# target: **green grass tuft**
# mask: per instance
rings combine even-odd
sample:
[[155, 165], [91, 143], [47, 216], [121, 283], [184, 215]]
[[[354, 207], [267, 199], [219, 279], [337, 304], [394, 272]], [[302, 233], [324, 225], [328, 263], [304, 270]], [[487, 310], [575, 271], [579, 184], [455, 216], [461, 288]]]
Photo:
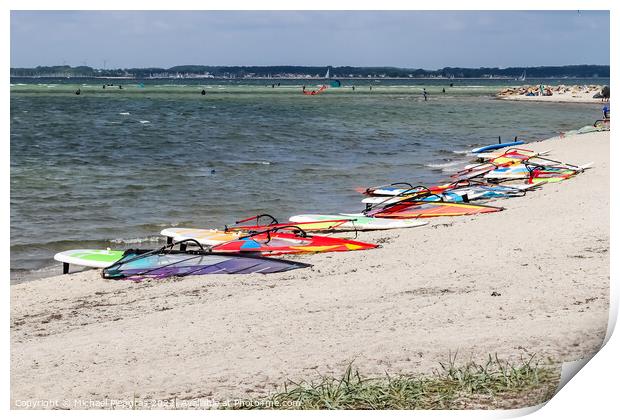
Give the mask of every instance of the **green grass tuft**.
[[363, 377], [350, 363], [341, 378], [323, 376], [317, 381], [290, 382], [284, 385], [282, 390], [263, 399], [250, 401], [231, 408], [280, 409], [472, 409], [515, 408], [536, 405], [550, 399], [556, 389], [559, 378], [559, 369], [551, 365], [541, 366], [533, 357], [518, 364], [512, 364], [495, 357], [490, 356], [485, 364], [478, 364], [471, 362], [461, 366], [456, 366], [456, 356], [450, 355], [448, 362], [440, 364], [440, 368], [431, 375], [423, 376], [400, 375], [393, 377], [387, 374], [380, 378]]

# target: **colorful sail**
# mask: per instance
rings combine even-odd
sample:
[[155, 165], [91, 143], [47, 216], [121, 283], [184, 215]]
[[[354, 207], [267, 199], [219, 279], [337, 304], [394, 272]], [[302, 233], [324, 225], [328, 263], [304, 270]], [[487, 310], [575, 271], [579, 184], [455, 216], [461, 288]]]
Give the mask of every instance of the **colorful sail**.
[[182, 277], [190, 275], [227, 274], [246, 274], [257, 273], [264, 274], [275, 273], [308, 267], [308, 264], [267, 258], [214, 253], [206, 251], [187, 251], [183, 252], [167, 250], [153, 253], [142, 251], [128, 250], [122, 258], [113, 265], [103, 270], [103, 277], [109, 279], [129, 279], [137, 281], [148, 279], [159, 279], [173, 276]]
[[326, 252], [341, 252], [371, 249], [379, 246], [375, 244], [367, 243], [347, 239], [323, 236], [312, 236], [306, 234], [300, 230], [296, 233], [277, 231], [260, 233], [241, 238], [212, 247], [212, 251], [223, 252], [230, 252], [239, 253], [245, 252], [260, 253], [263, 255], [273, 255]]
[[369, 214], [376, 217], [391, 218], [421, 218], [447, 216], [460, 216], [497, 212], [504, 209], [499, 207], [458, 203], [434, 202], [423, 202], [415, 201], [413, 202], [407, 202], [380, 209], [374, 210]]

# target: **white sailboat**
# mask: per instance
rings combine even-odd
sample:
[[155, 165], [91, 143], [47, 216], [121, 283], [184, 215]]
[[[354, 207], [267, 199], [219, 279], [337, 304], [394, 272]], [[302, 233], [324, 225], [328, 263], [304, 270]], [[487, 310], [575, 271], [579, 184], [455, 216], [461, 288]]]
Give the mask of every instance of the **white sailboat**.
[[328, 67], [326, 74], [325, 75], [325, 79], [329, 79], [330, 77], [330, 71]]
[[521, 81], [525, 81], [526, 76], [526, 72], [524, 69], [524, 71], [521, 76], [520, 76], [518, 80]]

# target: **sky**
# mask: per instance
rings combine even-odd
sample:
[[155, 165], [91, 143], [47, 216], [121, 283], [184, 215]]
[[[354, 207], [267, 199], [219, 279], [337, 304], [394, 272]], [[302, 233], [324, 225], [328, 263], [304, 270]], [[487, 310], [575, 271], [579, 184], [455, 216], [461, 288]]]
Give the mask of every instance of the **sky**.
[[589, 64], [610, 64], [610, 28], [609, 11], [277, 11], [11, 11], [11, 67], [34, 67], [38, 65], [86, 65], [97, 68], [170, 67], [177, 65], [260, 65], [359, 66], [390, 66], [410, 68], [438, 69], [444, 67], [496, 67]]

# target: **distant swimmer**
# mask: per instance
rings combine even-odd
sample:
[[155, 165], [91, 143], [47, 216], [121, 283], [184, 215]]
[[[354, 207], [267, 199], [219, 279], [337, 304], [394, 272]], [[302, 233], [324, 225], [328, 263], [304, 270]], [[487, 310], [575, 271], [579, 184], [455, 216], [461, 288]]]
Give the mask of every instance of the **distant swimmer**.
[[424, 87], [423, 92], [424, 101], [427, 101], [428, 94], [425, 88]]
[[449, 86], [452, 87], [455, 85], [452, 83], [450, 83]]
[[81, 90], [79, 88], [75, 91], [75, 95], [80, 95], [81, 94]]
[[271, 87], [274, 88], [275, 88], [275, 84], [272, 84]]
[[302, 91], [305, 92], [306, 88], [306, 87], [304, 84], [302, 87]]
[[369, 88], [370, 91], [372, 91], [372, 85], [370, 85]]
[[354, 91], [355, 91], [355, 87], [353, 84], [352, 89]]
[[204, 95], [202, 96], [206, 95], [206, 91], [204, 89], [201, 91], [201, 95]]
[[105, 83], [102, 87], [104, 90], [106, 87]]
[[278, 81], [277, 86], [280, 87], [281, 83], [279, 82]]
[[443, 92], [445, 95], [446, 91], [444, 87], [442, 90], [442, 94]]
[[119, 89], [123, 89], [122, 85], [119, 85]]

